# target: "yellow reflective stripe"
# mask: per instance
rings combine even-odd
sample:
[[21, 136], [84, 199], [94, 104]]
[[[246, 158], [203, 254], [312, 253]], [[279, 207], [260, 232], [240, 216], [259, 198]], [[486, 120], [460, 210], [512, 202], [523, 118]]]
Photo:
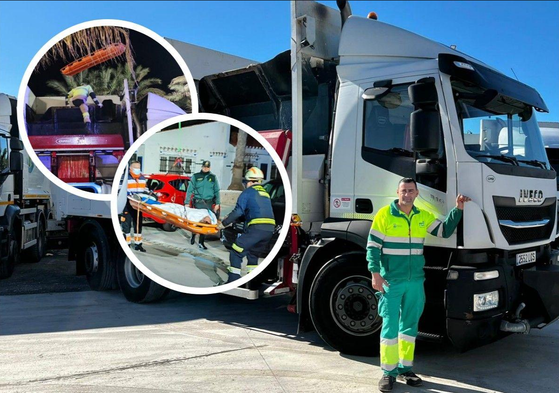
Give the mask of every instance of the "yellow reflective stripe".
[[258, 267], [258, 265], [247, 265], [247, 271], [250, 272]]
[[271, 198], [270, 197], [268, 193], [259, 191], [259, 193], [258, 191], [259, 195], [267, 198]]
[[235, 274], [241, 275], [241, 269], [230, 266], [229, 265], [228, 270], [229, 272]]
[[[398, 350], [400, 362], [404, 361], [413, 362], [414, 358], [415, 343], [406, 341], [404, 340], [400, 340], [398, 344]], [[408, 364], [403, 364], [406, 365]]]
[[397, 339], [384, 339], [391, 343], [394, 342], [394, 343], [389, 345], [382, 342], [381, 338], [380, 351], [380, 356], [381, 366], [383, 370], [389, 371], [393, 369], [397, 366], [398, 362], [398, 348]]
[[252, 220], [246, 225], [248, 226], [256, 224], [270, 224], [275, 225], [275, 220], [271, 218], [256, 218]]
[[238, 245], [235, 244], [237, 243], [233, 243], [232, 248], [236, 251], [240, 253], [241, 253], [245, 250], [243, 248], [238, 246]]

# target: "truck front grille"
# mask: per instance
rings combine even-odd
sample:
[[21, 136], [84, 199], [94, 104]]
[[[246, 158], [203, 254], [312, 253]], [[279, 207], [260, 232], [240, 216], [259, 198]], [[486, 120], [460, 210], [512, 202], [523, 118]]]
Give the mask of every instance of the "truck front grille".
[[507, 241], [510, 245], [514, 245], [526, 243], [548, 239], [551, 235], [556, 217], [557, 213], [556, 208], [556, 197], [548, 198], [539, 206], [517, 206], [515, 198], [507, 197], [493, 197], [498, 221], [507, 220], [519, 223], [548, 219], [549, 221], [546, 225], [534, 228], [513, 228], [500, 225], [500, 230]]

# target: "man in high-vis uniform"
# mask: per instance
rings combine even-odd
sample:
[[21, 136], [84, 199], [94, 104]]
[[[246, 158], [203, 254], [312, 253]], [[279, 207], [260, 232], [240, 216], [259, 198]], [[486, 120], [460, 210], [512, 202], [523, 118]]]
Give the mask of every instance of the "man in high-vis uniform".
[[419, 194], [416, 182], [410, 178], [405, 178], [399, 181], [397, 192], [398, 199], [389, 205], [382, 208], [375, 215], [368, 239], [367, 250], [368, 269], [372, 274], [372, 284], [379, 298], [379, 315], [384, 319], [380, 336], [380, 359], [383, 376], [379, 382], [379, 390], [383, 392], [391, 391], [397, 377], [411, 386], [421, 386], [422, 380], [412, 370], [418, 325], [425, 304], [423, 243], [427, 234], [446, 238], [450, 237], [461, 220], [464, 203], [471, 200], [467, 196], [457, 195], [456, 206], [449, 213], [444, 222], [439, 221], [432, 213], [415, 207], [414, 202]]
[[258, 254], [266, 249], [273, 235], [275, 227], [275, 221], [270, 196], [260, 184], [264, 178], [263, 172], [258, 167], [252, 167], [247, 171], [245, 176], [246, 184], [246, 189], [242, 192], [237, 201], [235, 208], [222, 222], [222, 227], [229, 225], [243, 216], [245, 220], [245, 229], [243, 234], [235, 240], [230, 251], [230, 264], [228, 278], [228, 282], [235, 281], [241, 277], [242, 262], [245, 255], [248, 261], [247, 270], [249, 273], [258, 266]]
[[[217, 218], [219, 219], [220, 200], [220, 187], [216, 175], [211, 172], [211, 161], [205, 160], [202, 165], [201, 171], [193, 175], [189, 183], [187, 190], [186, 203], [188, 204], [193, 194], [193, 200], [192, 207], [199, 209], [206, 209], [211, 210], [215, 213]], [[203, 250], [207, 249], [204, 242], [205, 240], [205, 235], [200, 234], [198, 247]], [[193, 233], [191, 237], [191, 244], [195, 245], [195, 234]]]
[[102, 108], [102, 105], [97, 98], [94, 92], [92, 87], [89, 85], [83, 85], [75, 88], [71, 90], [68, 94], [67, 101], [68, 103], [72, 102], [74, 106], [79, 107], [82, 113], [84, 124], [85, 122], [89, 130], [91, 126], [91, 121], [87, 104], [87, 99], [89, 95], [98, 107]]
[[[128, 199], [126, 205], [121, 217], [121, 225], [127, 244], [131, 245], [131, 232], [134, 232], [134, 249], [141, 252], [146, 252], [142, 245], [142, 226], [143, 216], [141, 211], [134, 209]], [[141, 172], [141, 164], [137, 161], [133, 161], [130, 165], [128, 178], [127, 181], [127, 195], [132, 195], [146, 192], [146, 179]]]

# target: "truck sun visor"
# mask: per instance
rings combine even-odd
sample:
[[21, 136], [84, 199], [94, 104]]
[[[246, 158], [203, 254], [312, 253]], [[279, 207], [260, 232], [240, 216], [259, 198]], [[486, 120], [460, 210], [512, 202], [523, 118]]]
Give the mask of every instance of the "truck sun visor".
[[[496, 89], [500, 95], [509, 97], [534, 107], [538, 112], [549, 112], [548, 108], [538, 92], [534, 89], [526, 85], [504, 75], [479, 64], [474, 63], [459, 56], [448, 54], [439, 54], [439, 70], [444, 73], [459, 80], [476, 84], [487, 89]], [[466, 63], [472, 67], [465, 67]]]

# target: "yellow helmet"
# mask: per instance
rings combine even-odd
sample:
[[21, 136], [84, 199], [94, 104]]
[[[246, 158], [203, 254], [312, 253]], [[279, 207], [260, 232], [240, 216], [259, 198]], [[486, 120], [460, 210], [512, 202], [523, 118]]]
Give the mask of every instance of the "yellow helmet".
[[259, 168], [255, 167], [250, 167], [252, 168], [248, 169], [245, 175], [245, 178], [247, 181], [260, 182], [264, 179], [264, 175], [262, 171]]

